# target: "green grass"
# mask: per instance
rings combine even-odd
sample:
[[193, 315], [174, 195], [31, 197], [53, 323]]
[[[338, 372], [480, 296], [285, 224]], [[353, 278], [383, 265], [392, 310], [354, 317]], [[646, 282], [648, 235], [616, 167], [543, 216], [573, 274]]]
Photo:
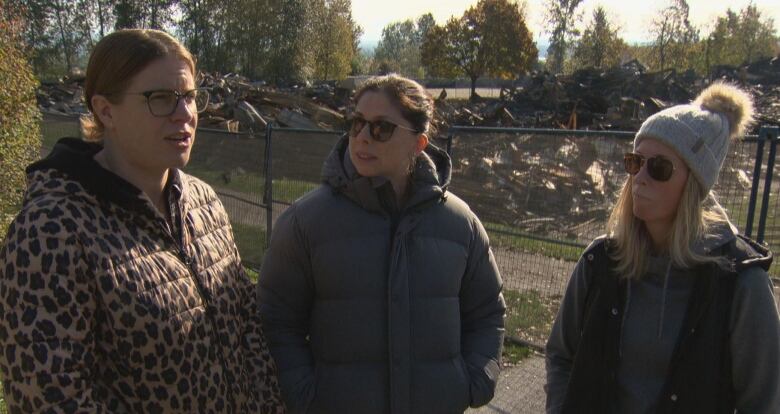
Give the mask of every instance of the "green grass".
[[266, 233], [265, 229], [258, 226], [253, 226], [237, 223], [232, 223], [232, 225], [235, 241], [239, 251], [243, 263], [253, 268], [259, 268], [263, 258], [266, 241]]
[[502, 352], [502, 359], [504, 364], [509, 365], [515, 365], [527, 358], [532, 354], [532, 350], [528, 347], [509, 342], [505, 342]]
[[559, 298], [547, 297], [534, 290], [518, 291], [505, 289], [503, 293], [507, 308], [505, 320], [506, 334], [532, 343], [539, 344], [546, 342], [558, 307]]
[[[505, 234], [508, 233], [518, 233], [517, 229], [507, 225], [486, 222], [484, 225], [490, 236], [490, 242], [492, 246], [498, 246], [522, 251], [528, 253], [537, 253], [549, 257], [571, 261], [577, 261], [579, 258], [585, 246], [579, 247], [571, 246], [550, 241], [540, 240], [535, 239], [516, 234]], [[576, 241], [570, 240], [566, 242], [577, 243]]]
[[257, 271], [252, 268], [244, 266], [244, 270], [245, 270], [252, 283], [257, 283], [259, 278], [259, 274], [258, 271]]
[[214, 187], [224, 188], [239, 192], [256, 196], [261, 196], [264, 186], [264, 178], [258, 174], [249, 172], [239, 175], [230, 177], [229, 182], [225, 180], [226, 173], [223, 171], [210, 170], [202, 167], [190, 166], [185, 167], [185, 172], [202, 180]]
[[46, 121], [41, 123], [42, 143], [43, 147], [50, 149], [53, 147], [57, 140], [63, 137], [80, 137], [80, 128], [78, 123], [73, 121]]
[[[197, 166], [189, 166], [185, 168], [186, 172], [206, 182], [216, 188], [223, 188], [243, 193], [251, 196], [255, 198], [261, 198], [265, 185], [265, 178], [261, 175], [250, 171], [240, 175], [231, 176], [229, 180], [226, 180], [226, 172], [212, 170]], [[282, 178], [273, 180], [274, 200], [291, 203], [306, 193], [316, 188], [320, 184], [312, 182], [306, 182]]]

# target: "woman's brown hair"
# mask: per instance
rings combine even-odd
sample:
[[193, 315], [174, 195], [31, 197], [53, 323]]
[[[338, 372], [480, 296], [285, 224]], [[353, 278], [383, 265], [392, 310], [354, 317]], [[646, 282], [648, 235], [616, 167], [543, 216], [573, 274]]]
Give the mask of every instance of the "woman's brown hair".
[[434, 101], [424, 87], [415, 81], [396, 74], [389, 74], [371, 78], [362, 85], [356, 92], [354, 96], [354, 103], [358, 102], [364, 93], [371, 91], [385, 93], [393, 103], [397, 105], [403, 117], [410, 122], [417, 133], [433, 134]]
[[85, 87], [85, 101], [90, 114], [82, 117], [81, 126], [84, 139], [88, 141], [101, 141], [104, 134], [104, 126], [94, 112], [91, 101], [94, 95], [103, 95], [111, 102], [116, 104], [121, 102], [121, 93], [125, 92], [134, 77], [153, 61], [168, 56], [178, 57], [188, 65], [194, 77], [195, 75], [195, 61], [189, 51], [177, 40], [163, 31], [147, 29], [126, 29], [111, 33], [100, 40], [91, 53], [86, 72]]

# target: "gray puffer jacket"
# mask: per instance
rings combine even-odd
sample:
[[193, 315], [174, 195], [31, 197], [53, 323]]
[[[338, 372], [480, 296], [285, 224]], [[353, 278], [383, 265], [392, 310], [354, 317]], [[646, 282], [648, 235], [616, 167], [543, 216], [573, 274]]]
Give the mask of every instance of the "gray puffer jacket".
[[395, 213], [386, 207], [389, 182], [357, 176], [347, 154], [348, 139], [341, 139], [324, 164], [323, 185], [295, 202], [277, 221], [258, 284], [260, 309], [273, 358], [277, 362], [282, 393], [292, 413], [460, 413], [470, 406], [484, 405], [492, 398], [498, 377], [505, 305], [501, 294], [502, 282], [483, 226], [462, 200], [445, 192], [450, 178], [451, 163], [447, 154], [431, 145], [417, 161], [409, 201]]

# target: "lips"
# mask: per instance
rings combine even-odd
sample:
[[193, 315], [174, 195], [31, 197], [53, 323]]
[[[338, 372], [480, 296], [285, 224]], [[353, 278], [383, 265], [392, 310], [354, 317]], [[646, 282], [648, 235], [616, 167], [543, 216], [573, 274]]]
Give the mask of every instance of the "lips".
[[181, 132], [173, 134], [164, 137], [164, 140], [174, 147], [176, 151], [187, 151], [191, 148], [192, 142], [192, 134], [187, 132]]
[[355, 153], [355, 156], [359, 159], [365, 161], [369, 161], [374, 160], [378, 157], [376, 157], [368, 153], [358, 151], [358, 152]]
[[174, 141], [186, 141], [190, 139], [191, 139], [191, 134], [187, 132], [179, 132], [181, 133], [177, 133], [169, 135], [164, 138], [165, 140]]

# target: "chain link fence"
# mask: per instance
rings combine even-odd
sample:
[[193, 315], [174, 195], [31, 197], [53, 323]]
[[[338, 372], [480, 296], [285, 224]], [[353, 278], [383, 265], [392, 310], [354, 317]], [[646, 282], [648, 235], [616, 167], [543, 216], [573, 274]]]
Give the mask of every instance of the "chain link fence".
[[[465, 200], [485, 225], [504, 281], [507, 304], [507, 333], [513, 340], [540, 351], [547, 337], [571, 272], [582, 251], [592, 239], [605, 232], [605, 223], [626, 175], [622, 166], [622, 155], [630, 149], [634, 133], [454, 127], [448, 136], [434, 139], [433, 144], [450, 150], [453, 161], [453, 177], [449, 190]], [[341, 132], [270, 128], [256, 133], [233, 133], [217, 130], [199, 129], [187, 172], [209, 183], [218, 193], [228, 212], [243, 261], [248, 268], [259, 270], [274, 221], [294, 200], [319, 185], [322, 164]], [[775, 129], [759, 137], [749, 137], [732, 145], [715, 190], [719, 200], [741, 232], [762, 237], [771, 247], [780, 244], [780, 222], [777, 218], [779, 178], [773, 168], [778, 137]], [[538, 354], [503, 372], [496, 399], [478, 412], [542, 412], [544, 403], [544, 361]], [[79, 136], [75, 120], [46, 116], [42, 125], [45, 153], [59, 136]], [[780, 266], [776, 262], [769, 272], [774, 279], [780, 277]]]

